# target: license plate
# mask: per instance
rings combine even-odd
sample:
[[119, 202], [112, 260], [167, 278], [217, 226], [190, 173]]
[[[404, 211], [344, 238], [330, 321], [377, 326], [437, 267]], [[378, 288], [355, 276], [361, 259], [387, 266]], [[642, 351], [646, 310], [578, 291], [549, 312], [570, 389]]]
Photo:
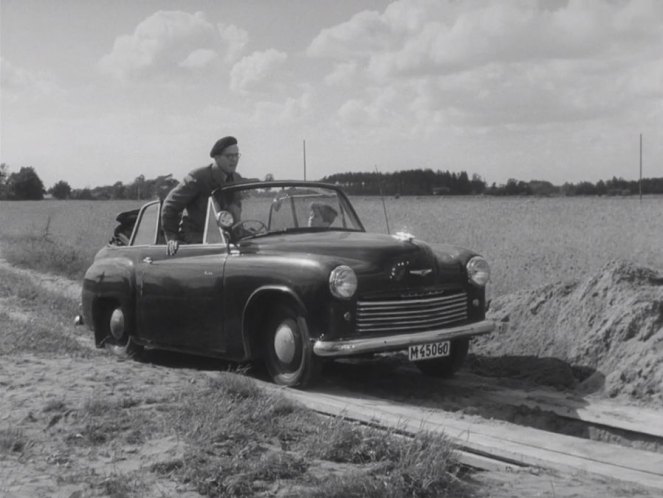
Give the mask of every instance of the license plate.
[[419, 345], [409, 346], [408, 355], [410, 361], [426, 360], [427, 359], [450, 356], [450, 341], [440, 341], [442, 342], [431, 343], [423, 345]]

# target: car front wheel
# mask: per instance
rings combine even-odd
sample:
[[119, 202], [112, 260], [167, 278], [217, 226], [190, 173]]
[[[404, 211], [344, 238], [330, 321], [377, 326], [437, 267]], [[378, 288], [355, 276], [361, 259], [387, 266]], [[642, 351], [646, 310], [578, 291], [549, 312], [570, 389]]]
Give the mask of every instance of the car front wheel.
[[446, 357], [430, 359], [415, 362], [416, 366], [425, 374], [430, 376], [448, 378], [453, 376], [461, 367], [469, 350], [469, 339], [457, 339], [451, 341], [450, 354]]
[[264, 359], [268, 372], [275, 383], [293, 387], [303, 387], [313, 384], [319, 376], [321, 368], [321, 361], [313, 352], [312, 347], [303, 318], [290, 305], [281, 305], [276, 309], [266, 327], [264, 338]]
[[107, 337], [105, 343], [106, 347], [112, 352], [119, 355], [134, 358], [139, 356], [143, 351], [142, 347], [134, 342], [131, 336], [126, 312], [122, 306], [108, 308], [104, 318], [105, 326], [107, 329]]

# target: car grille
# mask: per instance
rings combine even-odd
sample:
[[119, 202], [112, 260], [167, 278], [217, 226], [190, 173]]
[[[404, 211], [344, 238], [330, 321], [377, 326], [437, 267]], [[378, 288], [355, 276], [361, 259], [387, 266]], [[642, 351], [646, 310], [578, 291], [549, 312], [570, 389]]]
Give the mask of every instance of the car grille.
[[359, 300], [357, 304], [356, 325], [358, 333], [391, 332], [409, 333], [436, 329], [468, 319], [467, 302], [467, 294], [462, 291], [437, 290], [433, 291], [428, 290], [424, 292], [405, 292], [398, 295], [372, 300]]

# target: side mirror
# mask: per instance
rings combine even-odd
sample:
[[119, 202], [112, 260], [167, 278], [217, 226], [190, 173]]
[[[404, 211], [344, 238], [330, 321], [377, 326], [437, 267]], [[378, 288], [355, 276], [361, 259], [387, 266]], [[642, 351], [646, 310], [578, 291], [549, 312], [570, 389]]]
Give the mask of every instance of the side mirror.
[[220, 211], [216, 216], [216, 222], [219, 227], [223, 230], [227, 231], [233, 226], [234, 222], [234, 218], [232, 214], [228, 211]]
[[226, 235], [225, 237], [226, 241], [226, 250], [230, 253], [230, 245], [234, 243], [234, 238], [232, 232], [232, 228], [234, 224], [234, 218], [232, 214], [228, 211], [223, 210], [219, 212], [216, 216], [216, 223], [219, 228], [221, 228]]

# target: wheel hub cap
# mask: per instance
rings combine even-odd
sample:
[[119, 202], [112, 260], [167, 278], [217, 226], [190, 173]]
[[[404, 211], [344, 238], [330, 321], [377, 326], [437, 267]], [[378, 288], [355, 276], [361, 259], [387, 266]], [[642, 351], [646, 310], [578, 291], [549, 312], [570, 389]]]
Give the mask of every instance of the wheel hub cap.
[[110, 321], [110, 330], [113, 337], [118, 340], [122, 338], [124, 334], [125, 330], [125, 318], [122, 310], [118, 308], [114, 310], [111, 316]]
[[293, 361], [296, 351], [296, 346], [295, 335], [290, 325], [285, 322], [278, 327], [274, 337], [274, 350], [278, 359], [282, 362], [287, 364]]

